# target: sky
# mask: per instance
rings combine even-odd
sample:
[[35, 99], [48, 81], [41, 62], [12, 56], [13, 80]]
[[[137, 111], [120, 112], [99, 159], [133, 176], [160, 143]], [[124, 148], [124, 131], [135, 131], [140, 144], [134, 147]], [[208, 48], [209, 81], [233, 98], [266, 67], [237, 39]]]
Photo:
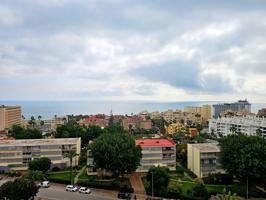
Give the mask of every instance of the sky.
[[252, 102], [266, 103], [266, 0], [179, 0], [40, 0], [0, 0], [0, 100], [81, 100], [136, 101], [171, 102], [186, 101], [234, 101], [247, 98]]

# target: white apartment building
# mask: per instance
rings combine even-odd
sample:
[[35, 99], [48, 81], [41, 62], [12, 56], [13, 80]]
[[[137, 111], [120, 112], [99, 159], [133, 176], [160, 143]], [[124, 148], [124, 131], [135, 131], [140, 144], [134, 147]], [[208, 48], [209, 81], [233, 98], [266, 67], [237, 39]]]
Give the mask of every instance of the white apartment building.
[[[80, 154], [81, 144], [81, 138], [57, 138], [55, 139], [26, 139], [20, 140], [8, 139], [4, 139], [0, 140], [0, 171], [17, 170], [27, 170], [29, 162], [37, 158], [46, 157], [50, 159], [52, 163], [52, 168], [55, 167], [64, 168], [70, 165], [69, 159], [64, 156], [67, 152], [74, 151], [78, 154]], [[73, 158], [73, 166], [79, 165], [78, 164], [79, 155]]]
[[261, 118], [252, 116], [240, 117], [235, 116], [233, 117], [225, 117], [214, 119], [209, 120], [209, 133], [212, 133], [218, 136], [221, 135], [225, 136], [229, 134], [236, 133], [241, 133], [249, 135], [255, 135], [257, 134], [257, 130], [261, 130], [263, 137], [266, 138], [266, 118]]

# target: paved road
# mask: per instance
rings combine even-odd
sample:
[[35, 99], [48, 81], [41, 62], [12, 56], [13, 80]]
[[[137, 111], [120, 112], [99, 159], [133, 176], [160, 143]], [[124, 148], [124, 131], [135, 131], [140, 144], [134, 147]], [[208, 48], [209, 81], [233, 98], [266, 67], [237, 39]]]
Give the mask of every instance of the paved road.
[[92, 190], [91, 194], [81, 194], [78, 192], [69, 192], [65, 191], [65, 189], [63, 185], [61, 186], [52, 186], [48, 188], [40, 188], [38, 194], [36, 199], [62, 200], [108, 200], [115, 200], [117, 199], [116, 197], [117, 193], [118, 192], [93, 189]]
[[146, 199], [147, 197], [145, 189], [141, 179], [141, 174], [136, 173], [132, 173], [134, 174], [131, 174], [129, 178], [131, 185], [134, 189], [134, 195], [132, 196], [137, 195], [135, 196], [139, 199]]

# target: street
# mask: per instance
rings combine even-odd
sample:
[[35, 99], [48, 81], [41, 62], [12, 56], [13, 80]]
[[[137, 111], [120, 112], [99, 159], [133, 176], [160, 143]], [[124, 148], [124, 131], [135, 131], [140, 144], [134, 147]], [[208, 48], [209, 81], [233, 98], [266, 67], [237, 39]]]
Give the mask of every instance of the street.
[[91, 189], [91, 194], [82, 194], [78, 192], [69, 192], [65, 191], [65, 185], [58, 185], [60, 184], [54, 185], [53, 184], [48, 188], [40, 188], [38, 194], [36, 199], [40, 199], [59, 200], [89, 200], [113, 200], [117, 199], [117, 192], [113, 191], [102, 190], [98, 189]]

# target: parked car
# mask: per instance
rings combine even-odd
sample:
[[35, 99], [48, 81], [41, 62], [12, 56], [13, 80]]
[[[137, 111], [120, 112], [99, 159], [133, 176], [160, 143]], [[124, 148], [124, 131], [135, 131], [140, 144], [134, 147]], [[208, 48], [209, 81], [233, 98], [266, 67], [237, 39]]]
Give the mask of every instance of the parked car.
[[46, 188], [50, 187], [50, 182], [48, 181], [44, 181], [40, 183], [37, 185], [40, 187]]
[[88, 194], [92, 192], [91, 191], [89, 188], [84, 187], [80, 187], [79, 192], [80, 193]]
[[66, 191], [75, 192], [79, 189], [78, 188], [72, 185], [67, 185], [66, 187]]
[[131, 194], [127, 192], [119, 192], [117, 197], [120, 199], [131, 199]]

